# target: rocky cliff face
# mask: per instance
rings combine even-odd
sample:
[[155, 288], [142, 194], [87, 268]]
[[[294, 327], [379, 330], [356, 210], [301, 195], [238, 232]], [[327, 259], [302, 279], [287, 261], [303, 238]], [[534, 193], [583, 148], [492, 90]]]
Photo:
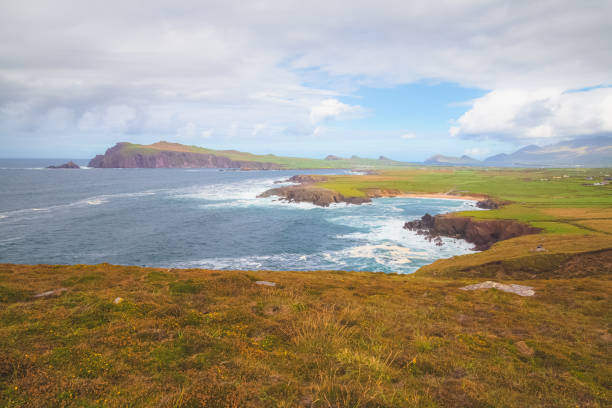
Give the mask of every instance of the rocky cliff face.
[[457, 217], [450, 215], [441, 215], [433, 216], [426, 214], [421, 219], [405, 223], [404, 228], [435, 239], [441, 236], [463, 239], [475, 245], [475, 249], [481, 251], [487, 249], [496, 242], [524, 235], [537, 233], [542, 231], [540, 229], [514, 221], [508, 220], [478, 220], [466, 217]]
[[98, 168], [232, 168], [265, 170], [270, 169], [281, 169], [282, 167], [276, 164], [272, 163], [241, 161], [235, 161], [226, 157], [210, 154], [160, 150], [156, 152], [141, 153], [137, 151], [132, 151], [126, 150], [127, 143], [119, 143], [107, 150], [104, 155], [98, 155], [89, 162], [88, 166]]

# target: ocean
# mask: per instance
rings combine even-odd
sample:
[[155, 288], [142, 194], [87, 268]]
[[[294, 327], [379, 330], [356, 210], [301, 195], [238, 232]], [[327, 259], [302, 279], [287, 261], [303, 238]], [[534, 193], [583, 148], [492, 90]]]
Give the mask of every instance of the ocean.
[[47, 165], [63, 163], [67, 160], [15, 160], [1, 159], [0, 167], [0, 263], [45, 264], [93, 264], [104, 263], [174, 268], [374, 271], [392, 273], [410, 273], [438, 259], [473, 252], [469, 243], [448, 238], [439, 246], [402, 227], [405, 222], [424, 215], [475, 209], [475, 202], [467, 200], [400, 198], [375, 198], [371, 204], [355, 205], [337, 204], [324, 209], [307, 203], [286, 203], [274, 198], [257, 198], [258, 194], [295, 174], [345, 174], [345, 170], [269, 171], [239, 171], [212, 169], [45, 169]]

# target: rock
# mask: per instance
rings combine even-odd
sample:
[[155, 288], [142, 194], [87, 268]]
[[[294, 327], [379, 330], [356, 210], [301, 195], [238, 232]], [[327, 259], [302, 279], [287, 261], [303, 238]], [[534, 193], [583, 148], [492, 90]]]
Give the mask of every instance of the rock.
[[312, 175], [294, 175], [287, 180], [287, 182], [291, 182], [301, 184], [307, 184], [326, 181], [327, 177], [326, 176]]
[[44, 298], [55, 297], [59, 296], [68, 290], [67, 288], [61, 288], [53, 290], [52, 290], [40, 293], [33, 296], [33, 298]]
[[326, 156], [324, 160], [342, 160], [342, 158], [338, 156], [333, 155], [329, 155], [327, 156]]
[[524, 235], [538, 233], [541, 229], [514, 221], [508, 220], [478, 220], [467, 217], [461, 217], [449, 215], [439, 215], [433, 216], [426, 214], [419, 220], [409, 221], [404, 224], [404, 228], [410, 230], [415, 231], [420, 235], [426, 235], [429, 239], [434, 239], [439, 236], [445, 236], [459, 239], [463, 239], [475, 245], [475, 250], [486, 250], [496, 242]]
[[71, 161], [68, 162], [57, 166], [53, 165], [47, 167], [47, 168], [52, 169], [80, 169], [80, 166], [75, 163]]
[[360, 204], [370, 202], [369, 197], [345, 197], [340, 193], [320, 187], [316, 187], [306, 184], [307, 185], [291, 186], [270, 189], [259, 195], [258, 198], [277, 196], [284, 200], [291, 202], [308, 202], [320, 206], [326, 207], [331, 204], [344, 202], [354, 204]]
[[392, 160], [382, 155], [380, 156], [379, 156], [378, 160], [385, 161], [390, 161]]
[[515, 344], [517, 348], [517, 349], [521, 354], [525, 356], [530, 357], [534, 355], [534, 350], [530, 347], [523, 341], [520, 341]]
[[120, 297], [117, 297], [113, 300], [113, 304], [119, 304], [123, 302], [124, 300], [124, 299]]
[[277, 285], [276, 283], [267, 281], [256, 281], [255, 283], [258, 285], [260, 285], [274, 287]]
[[476, 202], [476, 206], [479, 208], [486, 209], [497, 209], [504, 205], [504, 203], [491, 199], [487, 199]]
[[534, 250], [536, 252], [543, 252], [547, 251], [542, 245], [538, 245]]
[[498, 290], [519, 295], [520, 296], [534, 296], [535, 292], [532, 287], [513, 284], [508, 285], [495, 282], [491, 281], [488, 281], [477, 284], [469, 285], [459, 289], [468, 291], [469, 290], [487, 289], [494, 288]]

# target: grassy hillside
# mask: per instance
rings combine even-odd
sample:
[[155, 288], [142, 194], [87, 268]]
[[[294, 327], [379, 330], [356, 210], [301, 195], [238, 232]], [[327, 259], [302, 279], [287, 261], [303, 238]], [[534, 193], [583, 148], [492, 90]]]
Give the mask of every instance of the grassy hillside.
[[[560, 279], [548, 274], [526, 281], [511, 281], [535, 287], [536, 296], [528, 298], [491, 289], [469, 292], [460, 290], [460, 286], [480, 281], [475, 275], [452, 279], [350, 272], [295, 272], [172, 270], [103, 265], [45, 266], [0, 265], [0, 406], [159, 407], [493, 407], [603, 407], [612, 405], [610, 340], [611, 250], [592, 259], [572, 258], [558, 264], [568, 277]], [[59, 288], [68, 289], [58, 297], [34, 300], [32, 294]], [[255, 284], [258, 279], [279, 283], [275, 288]], [[112, 301], [118, 297], [125, 299], [117, 305]]]
[[408, 164], [389, 160], [381, 160], [362, 158], [355, 158], [336, 160], [326, 160], [278, 156], [270, 154], [266, 155], [259, 155], [233, 150], [216, 150], [204, 148], [196, 146], [188, 146], [176, 143], [162, 142], [149, 145], [131, 144], [126, 145], [123, 150], [125, 154], [136, 153], [147, 155], [151, 155], [156, 154], [160, 151], [168, 151], [211, 154], [218, 156], [226, 157], [232, 160], [278, 164], [289, 169], [314, 169], [337, 168], [345, 168], [349, 169], [356, 168], [366, 169], [377, 168], [390, 168], [398, 166], [405, 166]]

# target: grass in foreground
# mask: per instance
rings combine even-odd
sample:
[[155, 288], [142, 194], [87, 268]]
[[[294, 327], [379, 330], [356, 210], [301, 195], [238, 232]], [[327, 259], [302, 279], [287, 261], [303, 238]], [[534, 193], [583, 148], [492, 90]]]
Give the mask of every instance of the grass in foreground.
[[[0, 406], [165, 407], [292, 407], [301, 406], [324, 407], [500, 407], [602, 407], [611, 405], [610, 310], [612, 251], [598, 255], [599, 267], [588, 259], [568, 258], [558, 266], [574, 279], [550, 279], [558, 275], [547, 273], [522, 283], [535, 287], [536, 297], [526, 298], [493, 290], [465, 292], [458, 287], [481, 280], [468, 276], [456, 279], [349, 272], [295, 272], [172, 270], [104, 265], [46, 266], [0, 265]], [[69, 290], [57, 298], [32, 300], [32, 294], [63, 287]], [[255, 280], [277, 281], [278, 287], [256, 286]], [[584, 272], [586, 262], [592, 267], [587, 273], [571, 274], [571, 270]], [[114, 305], [117, 296], [125, 300]]]

